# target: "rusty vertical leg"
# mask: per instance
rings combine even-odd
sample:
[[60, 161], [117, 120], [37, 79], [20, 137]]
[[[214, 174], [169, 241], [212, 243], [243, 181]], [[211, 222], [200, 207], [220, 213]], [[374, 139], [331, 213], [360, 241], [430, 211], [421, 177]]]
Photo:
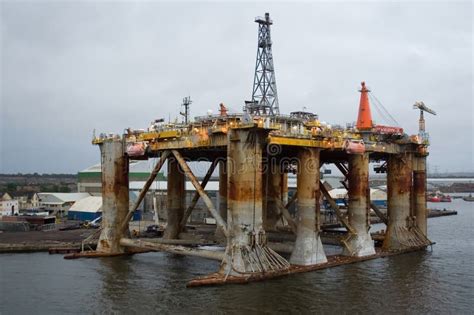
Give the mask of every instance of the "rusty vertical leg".
[[266, 246], [266, 236], [263, 226], [262, 203], [262, 148], [264, 135], [255, 130], [241, 129], [233, 129], [229, 134], [227, 165], [228, 175], [228, 201], [227, 228], [229, 235], [227, 241], [226, 254], [221, 266], [220, 272], [224, 274], [245, 277], [255, 273], [260, 274], [275, 271], [280, 271], [289, 267], [288, 262], [279, 255]]
[[369, 233], [369, 213], [370, 209], [369, 176], [369, 155], [366, 153], [362, 154], [350, 155], [349, 159], [348, 182], [349, 180], [348, 193], [349, 200], [348, 207], [348, 213], [349, 223], [354, 229], [356, 234], [351, 235], [346, 242], [347, 247], [344, 248], [343, 255], [361, 257], [375, 254], [374, 243]]
[[414, 175], [413, 179], [414, 193], [414, 213], [416, 217], [416, 224], [423, 235], [427, 237], [427, 217], [426, 194], [426, 157], [422, 156], [423, 157], [414, 157]]
[[284, 170], [282, 170], [281, 177], [281, 191], [282, 201], [283, 205], [287, 205], [289, 200], [288, 197], [288, 173], [284, 172]]
[[424, 246], [429, 245], [429, 240], [419, 232], [413, 217], [411, 215], [411, 200], [412, 180], [413, 155], [410, 153], [395, 155], [390, 155], [388, 162], [387, 182], [388, 224], [383, 246], [383, 250], [395, 251]]
[[266, 190], [267, 194], [266, 211], [266, 216], [264, 221], [265, 225], [264, 226], [266, 231], [275, 230], [277, 225], [280, 220], [280, 208], [282, 204], [281, 199], [282, 201], [282, 181], [282, 175], [280, 170], [277, 166], [272, 164], [267, 171], [266, 176]]
[[268, 196], [267, 185], [269, 184], [269, 180], [268, 175], [269, 177], [268, 165], [265, 165], [263, 161], [262, 160], [262, 164], [261, 181], [262, 187], [261, 191], [262, 197], [262, 217], [263, 223], [262, 223], [265, 230], [267, 230], [267, 221], [268, 201]]
[[[219, 213], [222, 218], [227, 222], [227, 187], [228, 183], [227, 172], [227, 161], [222, 159], [219, 163]], [[216, 228], [216, 236], [220, 241], [225, 239], [222, 229], [221, 230], [218, 225]]]
[[180, 223], [184, 215], [185, 199], [185, 176], [175, 157], [170, 157], [168, 160], [167, 192], [167, 225], [164, 234], [164, 239], [178, 239]]
[[120, 244], [120, 239], [126, 235], [128, 231], [122, 232], [121, 227], [125, 224], [125, 220], [129, 209], [129, 186], [128, 173], [129, 167], [128, 162], [128, 158], [124, 153], [123, 143], [119, 140], [106, 141], [100, 145], [101, 153], [102, 189], [102, 229], [96, 251], [114, 254], [125, 252], [124, 248]]
[[297, 265], [311, 265], [328, 262], [320, 239], [319, 218], [320, 213], [319, 209], [320, 155], [319, 149], [309, 148], [305, 148], [300, 150], [298, 158], [297, 189], [297, 207], [298, 211], [297, 228], [297, 236], [294, 248], [289, 263]]

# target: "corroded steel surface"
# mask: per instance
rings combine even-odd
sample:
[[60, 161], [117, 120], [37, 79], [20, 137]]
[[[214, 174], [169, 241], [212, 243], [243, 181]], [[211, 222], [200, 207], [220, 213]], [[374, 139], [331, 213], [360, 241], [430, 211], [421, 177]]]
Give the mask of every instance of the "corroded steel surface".
[[222, 160], [220, 161], [219, 162], [219, 212], [221, 216], [224, 220], [227, 220], [227, 169], [227, 165], [226, 160]]
[[178, 238], [180, 223], [182, 220], [184, 215], [185, 199], [185, 174], [175, 157], [168, 157], [167, 192], [167, 225], [164, 234], [164, 238], [171, 239]]
[[266, 234], [263, 228], [262, 205], [262, 151], [264, 134], [254, 129], [233, 129], [229, 135], [229, 141], [227, 162], [228, 180], [228, 233], [226, 255], [221, 265], [220, 274], [239, 276], [286, 269], [290, 266], [287, 261], [275, 252], [266, 246]]
[[263, 273], [237, 277], [233, 276], [227, 276], [217, 273], [212, 274], [192, 280], [187, 283], [187, 287], [214, 286], [228, 284], [244, 284], [278, 278], [293, 274], [308, 272], [330, 268], [380, 258], [407, 253], [424, 249], [427, 246], [419, 246], [393, 252], [385, 252], [378, 249], [374, 255], [360, 257], [336, 255], [328, 256], [328, 260], [326, 263], [304, 266], [291, 265], [289, 269], [276, 272]]
[[[218, 192], [219, 196], [218, 203], [219, 201], [218, 207], [218, 211], [223, 220], [227, 222], [227, 206], [228, 208], [227, 197], [228, 192], [227, 188], [228, 184], [227, 171], [227, 158], [219, 160], [219, 190]], [[224, 231], [218, 226], [216, 226], [216, 230], [215, 235], [217, 240], [221, 241], [225, 241]]]
[[348, 219], [350, 224], [356, 233], [351, 235], [345, 243], [344, 255], [355, 256], [364, 256], [375, 254], [374, 243], [370, 236], [369, 231], [370, 192], [369, 187], [369, 159], [368, 154], [356, 154], [349, 157], [349, 162], [348, 179], [349, 185], [348, 194], [349, 198], [348, 205]]
[[281, 189], [282, 201], [283, 205], [287, 205], [289, 200], [288, 197], [288, 173], [284, 172], [280, 175], [282, 176], [281, 183]]
[[297, 179], [297, 192], [298, 196], [297, 200], [298, 216], [296, 221], [297, 225], [297, 234], [294, 249], [290, 258], [290, 263], [297, 265], [312, 265], [327, 262], [320, 236], [319, 223], [320, 210], [319, 207], [319, 186], [320, 170], [319, 150], [312, 148], [300, 149], [299, 155]]
[[97, 248], [97, 252], [118, 253], [123, 253], [124, 249], [120, 246], [119, 242], [122, 237], [123, 232], [117, 227], [121, 227], [124, 223], [129, 209], [129, 191], [128, 168], [129, 164], [128, 159], [124, 152], [123, 142], [119, 140], [105, 142], [100, 145], [101, 153], [102, 185], [103, 212], [102, 217], [102, 229]]
[[416, 217], [416, 223], [421, 232], [427, 237], [427, 216], [426, 193], [426, 183], [427, 179], [426, 174], [426, 157], [417, 157], [413, 159], [415, 167], [413, 181], [414, 203], [414, 213]]
[[412, 247], [425, 245], [430, 243], [428, 239], [423, 234], [416, 225], [415, 218], [410, 215], [411, 211], [411, 201], [413, 158], [413, 154], [405, 154], [401, 155], [390, 155], [388, 162], [387, 185], [387, 191], [388, 217], [389, 223], [387, 227], [386, 237], [383, 244], [384, 250], [398, 250]]
[[269, 165], [266, 169], [263, 186], [266, 191], [266, 204], [265, 202], [266, 209], [264, 209], [264, 227], [266, 231], [275, 230], [278, 223], [281, 222], [280, 217], [281, 210], [280, 209], [282, 202], [282, 174], [278, 165]]

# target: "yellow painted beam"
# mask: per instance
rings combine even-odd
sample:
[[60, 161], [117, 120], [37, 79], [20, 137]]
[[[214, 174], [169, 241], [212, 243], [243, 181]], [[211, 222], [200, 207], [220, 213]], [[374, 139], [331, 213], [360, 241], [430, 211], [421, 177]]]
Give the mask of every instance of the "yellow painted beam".
[[343, 145], [343, 141], [326, 141], [310, 139], [293, 138], [287, 137], [269, 136], [268, 139], [269, 144], [273, 144], [291, 146], [313, 147], [329, 149], [340, 149]]

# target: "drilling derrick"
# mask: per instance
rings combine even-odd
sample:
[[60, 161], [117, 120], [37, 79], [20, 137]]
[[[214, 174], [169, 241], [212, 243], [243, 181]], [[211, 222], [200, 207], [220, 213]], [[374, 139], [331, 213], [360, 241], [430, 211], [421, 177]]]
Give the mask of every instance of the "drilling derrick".
[[258, 45], [256, 62], [252, 97], [252, 101], [246, 101], [246, 109], [250, 114], [261, 115], [279, 115], [279, 108], [273, 60], [272, 51], [272, 44], [270, 32], [270, 26], [274, 23], [270, 18], [269, 13], [265, 13], [265, 17], [256, 17], [255, 22], [259, 24], [258, 33]]
[[[317, 115], [303, 110], [280, 116], [271, 46], [270, 27], [273, 23], [267, 12], [264, 17], [258, 17], [258, 46], [252, 98], [245, 102], [245, 113], [230, 113], [224, 103], [219, 103], [219, 113], [190, 118], [191, 97], [185, 97], [182, 102], [181, 121], [165, 123], [163, 119], [154, 120], [148, 130], [127, 128], [123, 135], [102, 133], [92, 141], [100, 147], [101, 157], [103, 216], [97, 250], [70, 254], [68, 258], [113, 256], [150, 251], [163, 251], [173, 254], [201, 257], [220, 261], [219, 271], [193, 280], [187, 286], [200, 286], [257, 281], [424, 249], [433, 243], [428, 239], [427, 181], [426, 163], [429, 143], [425, 129], [424, 112], [436, 114], [419, 101], [413, 106], [420, 111], [420, 136], [408, 136], [362, 81], [356, 129], [351, 123], [345, 128], [320, 122]], [[149, 192], [165, 197], [166, 206], [162, 208], [166, 224], [162, 239], [150, 240], [131, 236], [129, 223]], [[347, 209], [344, 213], [321, 180], [321, 169], [333, 163], [344, 177], [343, 184], [347, 191]], [[129, 181], [130, 161], [158, 159], [131, 208], [129, 197]], [[387, 209], [384, 214], [370, 199], [370, 162], [382, 162], [375, 171], [387, 173]], [[214, 235], [210, 235], [208, 226], [194, 225], [196, 240], [179, 238], [190, 223], [203, 218], [198, 202], [202, 203], [208, 211], [205, 223], [215, 221]], [[336, 235], [324, 231], [336, 222], [322, 214], [320, 201], [323, 196], [326, 202], [325, 210], [336, 216], [341, 229]], [[385, 226], [384, 231], [376, 234], [369, 233], [372, 209]], [[167, 169], [166, 191], [152, 187], [165, 164]], [[371, 104], [384, 119], [390, 118], [394, 125], [378, 125], [372, 120]], [[343, 247], [339, 254], [326, 254], [323, 244], [327, 241]], [[218, 192], [206, 186], [215, 172], [218, 168]], [[226, 247], [203, 249], [201, 245], [216, 240]], [[201, 162], [210, 164], [202, 180], [198, 178], [195, 169], [203, 170]], [[190, 183], [194, 188], [192, 201], [188, 197]], [[294, 174], [292, 187], [289, 183], [289, 171]], [[293, 216], [289, 210], [290, 206], [296, 209]], [[383, 246], [376, 249], [375, 241]]]

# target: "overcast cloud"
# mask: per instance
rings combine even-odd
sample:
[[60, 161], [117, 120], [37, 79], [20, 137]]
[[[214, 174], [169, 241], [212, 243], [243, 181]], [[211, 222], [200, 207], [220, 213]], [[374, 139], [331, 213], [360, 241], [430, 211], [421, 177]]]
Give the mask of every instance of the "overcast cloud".
[[[410, 134], [418, 132], [418, 112], [412, 109], [412, 104], [419, 99], [438, 112], [438, 116], [425, 115], [432, 142], [429, 165], [443, 171], [473, 171], [473, 125], [472, 2], [390, 2], [382, 4], [373, 2], [265, 3], [261, 4], [243, 3], [92, 2], [1, 2], [1, 72], [0, 172], [74, 173], [99, 161], [99, 150], [90, 143], [94, 127], [99, 132], [121, 132], [128, 127], [145, 129], [154, 118], [178, 115], [181, 99], [189, 94], [193, 100], [192, 115], [203, 115], [209, 109], [216, 111], [221, 101], [236, 111], [242, 109], [243, 101], [250, 98], [256, 51], [257, 26], [253, 21], [255, 16], [270, 12], [274, 25], [272, 30], [274, 58], [281, 113], [305, 108], [319, 114], [321, 119], [335, 125], [354, 121], [357, 115], [360, 81], [365, 80], [375, 95]], [[376, 121], [386, 124], [373, 110]]]

